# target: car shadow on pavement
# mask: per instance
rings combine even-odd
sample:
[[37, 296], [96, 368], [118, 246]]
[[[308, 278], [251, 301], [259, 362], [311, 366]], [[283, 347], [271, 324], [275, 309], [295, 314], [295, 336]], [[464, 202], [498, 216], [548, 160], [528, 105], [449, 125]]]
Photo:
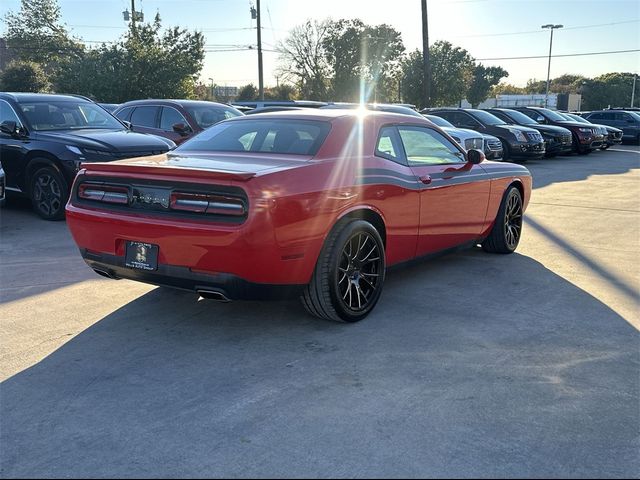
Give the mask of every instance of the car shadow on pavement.
[[577, 155], [570, 155], [525, 162], [523, 165], [531, 171], [533, 179], [533, 189], [541, 188], [556, 183], [582, 181], [593, 175], [613, 175], [626, 173], [635, 168], [640, 168], [640, 147], [637, 152], [631, 149], [623, 151], [619, 150], [602, 152], [597, 151], [585, 156]]
[[521, 255], [491, 256], [473, 250], [390, 273], [379, 307], [366, 321], [351, 325], [331, 324], [307, 316], [297, 302], [244, 302], [224, 304], [196, 300], [193, 295], [157, 288], [110, 314], [35, 365], [1, 384], [1, 477], [275, 477], [381, 477], [506, 477], [636, 477], [640, 467], [638, 452], [639, 332], [603, 303], [530, 258]]

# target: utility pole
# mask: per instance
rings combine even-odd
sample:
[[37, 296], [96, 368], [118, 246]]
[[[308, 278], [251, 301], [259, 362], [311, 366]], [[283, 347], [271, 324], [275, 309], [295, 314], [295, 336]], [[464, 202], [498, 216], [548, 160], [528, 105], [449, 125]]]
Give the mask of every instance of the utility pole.
[[541, 26], [542, 29], [551, 29], [550, 42], [548, 62], [548, 70], [546, 86], [545, 103], [545, 108], [549, 107], [548, 106], [548, 101], [550, 82], [550, 69], [552, 50], [553, 35], [554, 29], [558, 29], [563, 28], [563, 25], [557, 24], [558, 25], [550, 24]]
[[424, 103], [425, 107], [431, 107], [431, 73], [429, 49], [428, 28], [427, 0], [421, 0], [422, 8], [422, 22], [423, 44], [423, 63]]
[[135, 4], [135, 0], [131, 0], [131, 27], [132, 33], [135, 38], [136, 34], [136, 28], [135, 24], [136, 16]]
[[252, 19], [257, 19], [257, 38], [258, 60], [259, 86], [259, 97], [262, 102], [264, 99], [264, 93], [263, 70], [262, 48], [261, 33], [261, 13], [260, 0], [256, 0], [256, 7], [251, 7], [251, 11]]
[[634, 72], [632, 91], [631, 100], [631, 108], [635, 107], [634, 106], [635, 95], [636, 81], [637, 76]]

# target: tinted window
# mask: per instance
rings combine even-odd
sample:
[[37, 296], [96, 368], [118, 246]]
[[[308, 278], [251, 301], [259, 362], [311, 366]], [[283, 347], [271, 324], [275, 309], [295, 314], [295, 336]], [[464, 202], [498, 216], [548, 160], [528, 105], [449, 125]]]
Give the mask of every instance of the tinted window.
[[537, 112], [528, 110], [521, 112], [537, 122], [544, 122], [545, 120], [544, 116], [543, 116]]
[[559, 121], [561, 122], [566, 120], [558, 113], [554, 111], [545, 108], [541, 110], [541, 114], [545, 116], [549, 119], [553, 121]]
[[227, 119], [244, 115], [235, 108], [222, 106], [198, 106], [186, 105], [185, 108], [200, 127], [205, 129], [217, 123]]
[[176, 151], [218, 151], [241, 152], [263, 152], [283, 154], [314, 155], [319, 149], [331, 128], [329, 122], [311, 121], [277, 120], [245, 120], [247, 121], [226, 122], [213, 126], [180, 146]]
[[622, 121], [632, 120], [632, 117], [626, 113], [618, 112], [614, 114], [609, 114], [613, 116], [615, 115], [615, 120]]
[[414, 166], [439, 165], [441, 164], [462, 163], [465, 161], [463, 153], [457, 147], [441, 134], [431, 129], [419, 127], [409, 127], [399, 126], [398, 130], [403, 143], [406, 155], [409, 165]]
[[184, 124], [185, 126], [189, 126], [188, 122], [180, 112], [174, 108], [170, 107], [163, 107], [162, 109], [160, 127], [162, 130], [169, 131], [173, 131], [173, 125], [178, 124]]
[[121, 120], [126, 121], [128, 121], [130, 115], [133, 109], [133, 107], [126, 107], [116, 113], [115, 116]]
[[480, 121], [486, 125], [503, 125], [506, 123], [495, 116], [491, 113], [480, 110], [473, 110], [471, 114], [475, 119]]
[[0, 123], [7, 121], [14, 121], [19, 128], [22, 124], [13, 109], [8, 102], [4, 101], [5, 100], [0, 100]]
[[151, 128], [156, 128], [156, 119], [159, 107], [151, 106], [142, 106], [140, 107], [136, 107], [131, 117], [131, 123], [136, 126], [146, 127]]
[[[538, 123], [530, 117], [526, 115], [521, 112], [513, 110], [515, 111], [508, 111], [508, 117], [517, 124], [524, 125], [534, 125]], [[504, 118], [495, 113], [495, 115], [504, 120]], [[506, 116], [506, 114], [499, 112]]]
[[19, 105], [34, 130], [41, 131], [97, 128], [102, 129], [124, 129], [123, 125], [101, 107], [93, 103], [65, 101], [57, 102], [21, 102]]
[[452, 128], [455, 126], [443, 118], [440, 117], [435, 115], [424, 115], [427, 119], [431, 121], [435, 124], [440, 127], [448, 127]]

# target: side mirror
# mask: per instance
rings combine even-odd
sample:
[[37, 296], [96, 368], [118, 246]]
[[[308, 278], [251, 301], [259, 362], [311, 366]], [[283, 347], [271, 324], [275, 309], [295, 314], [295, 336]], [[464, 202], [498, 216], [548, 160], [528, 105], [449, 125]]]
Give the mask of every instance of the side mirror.
[[15, 121], [5, 121], [0, 124], [0, 131], [3, 133], [8, 134], [14, 136], [18, 133], [17, 124]]
[[467, 152], [466, 158], [468, 163], [476, 165], [481, 163], [486, 159], [485, 155], [482, 151], [474, 149], [472, 149]]
[[177, 123], [172, 126], [173, 131], [183, 136], [187, 136], [191, 132], [191, 128], [189, 126], [182, 123]]

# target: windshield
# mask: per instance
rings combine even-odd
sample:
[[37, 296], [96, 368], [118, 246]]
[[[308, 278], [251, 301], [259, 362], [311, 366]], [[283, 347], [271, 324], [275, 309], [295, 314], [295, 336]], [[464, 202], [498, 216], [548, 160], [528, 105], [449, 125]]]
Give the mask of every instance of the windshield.
[[326, 137], [331, 127], [329, 123], [320, 121], [282, 120], [266, 119], [262, 120], [242, 120], [238, 121], [224, 122], [214, 126], [189, 140], [174, 151], [240, 152], [271, 153], [305, 155], [315, 155]]
[[201, 128], [206, 129], [215, 124], [227, 119], [243, 115], [240, 111], [232, 107], [220, 106], [196, 105], [186, 105], [185, 108], [191, 116]]
[[513, 110], [510, 110], [504, 113], [509, 116], [516, 124], [523, 125], [536, 125], [539, 123], [534, 120], [521, 112]]
[[562, 117], [563, 116], [569, 121], [576, 121], [582, 123], [589, 124], [593, 123], [580, 116], [568, 113], [562, 113]]
[[535, 110], [541, 112], [544, 116], [553, 121], [567, 121], [564, 117], [557, 112], [547, 109], [542, 109], [538, 110]]
[[19, 106], [35, 131], [90, 129], [116, 129], [121, 130], [125, 128], [120, 122], [98, 105], [87, 102], [59, 101], [21, 102]]
[[446, 120], [444, 118], [433, 115], [424, 115], [425, 118], [429, 120], [436, 125], [440, 127], [444, 127], [455, 128], [453, 124], [452, 124]]
[[470, 113], [478, 120], [486, 125], [506, 125], [506, 123], [497, 117], [492, 114], [485, 111], [479, 110], [470, 110]]

